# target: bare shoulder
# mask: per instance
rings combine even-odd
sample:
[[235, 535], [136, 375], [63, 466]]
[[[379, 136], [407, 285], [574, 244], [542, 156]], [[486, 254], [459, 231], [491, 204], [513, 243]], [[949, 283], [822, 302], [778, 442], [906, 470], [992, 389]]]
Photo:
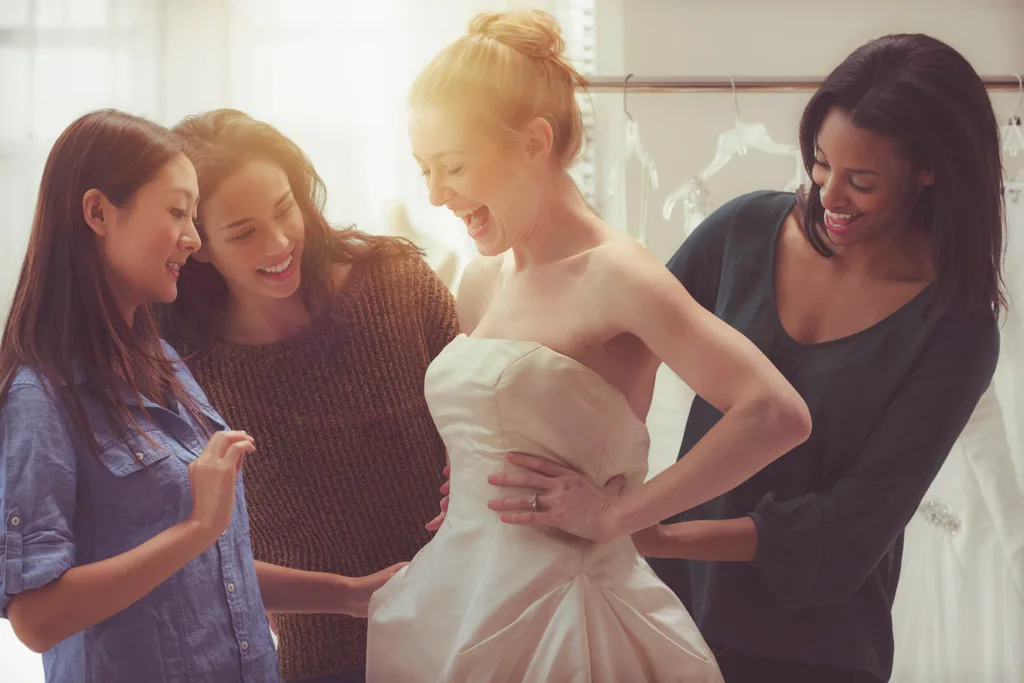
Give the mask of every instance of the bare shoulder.
[[456, 305], [461, 331], [467, 334], [471, 333], [487, 310], [499, 283], [504, 257], [500, 255], [492, 257], [479, 257], [471, 261], [465, 268], [459, 282], [456, 298]]
[[645, 248], [630, 237], [623, 235], [622, 238], [607, 241], [589, 252], [587, 272], [593, 286], [603, 289], [611, 287], [616, 289], [629, 288], [645, 283], [649, 283], [659, 275], [668, 273], [667, 269]]
[[588, 303], [600, 307], [602, 323], [610, 333], [629, 333], [642, 337], [641, 329], [656, 321], [664, 322], [669, 318], [680, 322], [691, 317], [690, 313], [699, 306], [665, 265], [658, 261], [650, 251], [628, 236], [621, 239], [610, 240], [591, 251], [587, 267], [587, 290]]

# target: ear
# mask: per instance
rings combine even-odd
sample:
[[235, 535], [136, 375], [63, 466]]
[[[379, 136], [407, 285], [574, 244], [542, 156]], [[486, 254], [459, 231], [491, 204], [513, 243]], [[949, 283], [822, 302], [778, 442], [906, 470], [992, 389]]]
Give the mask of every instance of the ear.
[[538, 164], [546, 162], [550, 155], [553, 144], [553, 130], [549, 121], [544, 118], [538, 117], [529, 122], [523, 131], [523, 137], [525, 141], [525, 149], [528, 161], [533, 164]]
[[86, 223], [97, 236], [105, 237], [109, 233], [116, 215], [116, 208], [98, 189], [92, 188], [83, 195], [82, 204], [83, 215]]

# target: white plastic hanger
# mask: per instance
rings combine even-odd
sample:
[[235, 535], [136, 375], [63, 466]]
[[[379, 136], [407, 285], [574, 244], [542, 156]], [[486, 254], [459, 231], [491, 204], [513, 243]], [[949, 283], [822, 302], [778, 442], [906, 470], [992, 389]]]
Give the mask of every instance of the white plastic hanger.
[[[763, 123], [744, 123], [739, 108], [738, 97], [734, 79], [730, 77], [734, 99], [736, 122], [735, 126], [719, 135], [716, 153], [712, 161], [696, 176], [702, 183], [724, 168], [734, 157], [745, 155], [750, 148], [767, 154], [778, 155], [799, 155], [799, 149], [791, 145], [777, 142], [772, 139]], [[663, 207], [663, 217], [668, 221], [677, 202], [684, 197], [689, 186], [688, 182], [676, 190], [669, 196]]]
[[802, 155], [798, 148], [793, 155], [795, 162], [795, 172], [793, 177], [783, 190], [785, 192], [795, 192], [809, 180], [804, 165]]
[[609, 183], [612, 193], [618, 188], [625, 188], [625, 167], [632, 158], [638, 161], [641, 167], [640, 224], [636, 237], [639, 242], [646, 247], [646, 230], [650, 193], [658, 187], [657, 172], [653, 158], [646, 151], [642, 143], [638, 125], [628, 110], [627, 101], [627, 83], [633, 74], [628, 74], [624, 80], [623, 87], [623, 109], [626, 119], [624, 147], [622, 156], [613, 165]]
[[1024, 151], [1024, 133], [1022, 133], [1021, 114], [1021, 107], [1024, 102], [1024, 83], [1020, 74], [1015, 74], [1019, 85], [1019, 98], [1014, 113], [1010, 118], [1007, 124], [1001, 127], [1001, 150], [1004, 155], [1010, 157], [1016, 157], [1020, 152]]

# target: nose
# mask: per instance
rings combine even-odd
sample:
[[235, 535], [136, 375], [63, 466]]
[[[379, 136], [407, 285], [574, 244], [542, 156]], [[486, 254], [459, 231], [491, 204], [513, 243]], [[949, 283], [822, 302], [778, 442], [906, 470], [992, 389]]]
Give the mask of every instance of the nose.
[[283, 254], [287, 251], [290, 241], [285, 231], [282, 227], [276, 227], [271, 230], [266, 250], [268, 255], [272, 255]]
[[201, 239], [197, 229], [193, 221], [189, 219], [186, 230], [179, 238], [179, 245], [181, 249], [191, 254], [197, 251], [201, 248]]
[[450, 190], [432, 176], [427, 180], [430, 203], [436, 207], [444, 206], [454, 195]]
[[822, 206], [831, 211], [836, 211], [843, 207], [845, 202], [845, 198], [841, 182], [837, 180], [836, 175], [830, 173], [821, 187], [820, 196]]

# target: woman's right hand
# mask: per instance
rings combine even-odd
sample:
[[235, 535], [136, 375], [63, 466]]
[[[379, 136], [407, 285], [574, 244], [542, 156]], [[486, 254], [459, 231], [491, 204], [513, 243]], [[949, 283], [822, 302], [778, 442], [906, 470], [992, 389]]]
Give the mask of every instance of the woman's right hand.
[[255, 451], [254, 439], [243, 431], [220, 431], [213, 434], [199, 458], [189, 464], [188, 471], [193, 501], [193, 508], [190, 518], [213, 541], [225, 531], [230, 521], [235, 502], [235, 485], [245, 454]]

